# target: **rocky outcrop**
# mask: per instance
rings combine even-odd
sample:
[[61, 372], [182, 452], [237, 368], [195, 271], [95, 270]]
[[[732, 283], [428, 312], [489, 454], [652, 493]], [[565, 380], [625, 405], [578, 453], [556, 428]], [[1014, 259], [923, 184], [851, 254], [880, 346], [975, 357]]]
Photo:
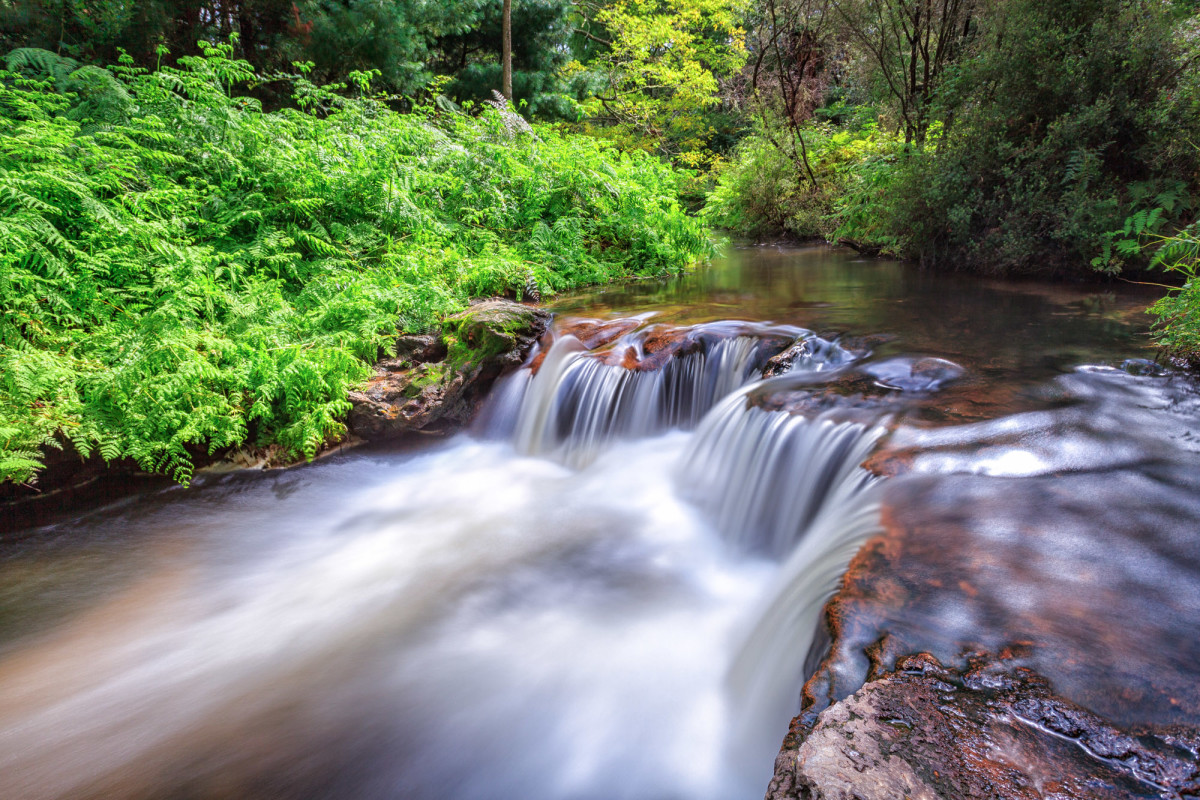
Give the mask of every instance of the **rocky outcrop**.
[[[1200, 651], [1194, 636], [1200, 581], [1193, 570], [1200, 481], [1191, 470], [1120, 461], [1112, 431], [1127, 423], [1127, 406], [1108, 420], [1099, 402], [1084, 402], [995, 421], [996, 401], [970, 385], [973, 378], [940, 361], [920, 360], [852, 366], [831, 377], [827, 396], [906, 413], [907, 436], [886, 441], [865, 466], [891, 476], [883, 485], [882, 532], [857, 552], [825, 610], [827, 638], [807, 662], [800, 714], [793, 720], [767, 797], [773, 799], [878, 798], [1161, 798], [1165, 800], [1200, 797]], [[821, 383], [791, 387], [772, 401], [790, 406], [821, 401]], [[998, 455], [1014, 452], [1026, 459], [1048, 452], [1039, 470], [999, 462]], [[1056, 469], [1044, 440], [1069, 443], [1067, 468]], [[941, 421], [982, 416], [984, 424], [920, 426], [940, 411]], [[1079, 456], [1100, 441], [1106, 446], [1090, 461]], [[949, 411], [938, 398], [963, 404]]]
[[441, 434], [468, 423], [487, 389], [503, 371], [520, 365], [550, 322], [549, 311], [500, 298], [474, 303], [466, 310], [444, 320], [440, 336], [402, 336], [398, 341], [395, 357], [377, 363], [374, 376], [348, 397], [352, 405], [347, 427], [355, 435], [368, 440], [393, 439], [409, 433]]
[[1180, 798], [1200, 796], [1199, 735], [1189, 731], [1133, 735], [1055, 694], [1046, 680], [1028, 669], [1011, 666], [1004, 660], [976, 655], [961, 672], [944, 666], [927, 653], [898, 658], [894, 671], [872, 680], [851, 696], [830, 706], [807, 724], [798, 717], [777, 761], [767, 800], [1029, 800], [1037, 798]]

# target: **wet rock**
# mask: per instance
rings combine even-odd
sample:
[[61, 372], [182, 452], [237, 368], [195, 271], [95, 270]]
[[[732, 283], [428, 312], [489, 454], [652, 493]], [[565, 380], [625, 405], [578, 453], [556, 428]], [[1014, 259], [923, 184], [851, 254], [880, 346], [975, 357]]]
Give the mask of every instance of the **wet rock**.
[[1163, 376], [1168, 374], [1168, 370], [1161, 365], [1153, 361], [1142, 358], [1135, 358], [1133, 359], [1127, 359], [1122, 363], [1120, 368], [1124, 371], [1132, 375], [1139, 376]]
[[440, 336], [432, 334], [406, 334], [398, 337], [395, 348], [396, 357], [393, 361], [406, 362], [411, 365], [436, 362], [444, 360], [447, 354], [446, 344]]
[[645, 323], [641, 318], [623, 318], [606, 320], [575, 318], [567, 320], [556, 326], [556, 333], [560, 336], [570, 335], [579, 340], [583, 347], [589, 350], [601, 347], [636, 329]]
[[837, 338], [838, 344], [849, 352], [856, 358], [863, 358], [884, 345], [897, 341], [899, 337], [895, 334], [881, 333], [873, 334], [844, 334]]
[[868, 375], [856, 369], [835, 369], [816, 373], [788, 373], [763, 384], [748, 394], [747, 399], [750, 404], [767, 411], [780, 412], [812, 418], [819, 416], [827, 419], [873, 423], [885, 415], [906, 409], [911, 403], [907, 397], [879, 385]]
[[938, 411], [944, 402], [935, 394], [943, 385], [961, 376], [965, 371], [950, 362], [931, 358], [918, 359], [904, 358], [864, 364], [850, 362], [851, 356], [834, 344], [813, 337], [797, 343], [769, 361], [764, 369], [766, 381], [748, 396], [749, 403], [769, 411], [779, 411], [811, 417], [821, 415], [842, 420], [873, 421], [886, 414], [892, 415], [904, 413], [928, 416]]
[[[857, 553], [825, 610], [830, 646], [803, 689], [802, 712], [792, 722], [769, 798], [902, 797], [903, 777], [911, 770], [924, 782], [909, 796], [960, 797], [1019, 798], [1200, 797], [1195, 756], [1200, 752], [1200, 650], [1192, 637], [1200, 585], [1192, 573], [1171, 565], [1194, 563], [1194, 533], [1200, 514], [1200, 478], [1142, 465], [1133, 470], [1116, 470], [1103, 458], [1096, 472], [992, 478], [975, 474], [912, 475], [892, 454], [883, 510], [884, 531]], [[903, 765], [876, 758], [899, 771], [893, 794], [865, 791], [849, 796], [829, 777], [803, 782], [796, 759], [827, 710], [840, 705], [867, 719], [862, 702], [878, 704], [882, 698], [931, 713], [907, 721], [923, 734], [889, 733], [887, 755], [901, 758]], [[932, 760], [938, 752], [957, 753], [970, 770], [991, 781], [982, 788], [951, 765]], [[963, 652], [992, 652], [997, 658], [963, 665]], [[925, 652], [922, 680], [913, 679], [913, 652]], [[959, 783], [937, 783], [934, 771]]]
[[895, 358], [865, 366], [865, 370], [875, 377], [881, 386], [908, 392], [919, 392], [936, 391], [946, 384], [958, 379], [965, 375], [965, 370], [957, 364], [940, 358], [926, 357], [924, 358]]
[[[904, 450], [897, 455], [886, 443], [867, 467], [894, 475], [886, 484], [882, 521], [885, 532], [862, 548], [851, 562], [839, 590], [826, 609], [834, 646], [828, 664], [814, 675], [806, 689], [807, 703], [817, 711], [855, 691], [864, 680], [890, 670], [897, 655], [929, 651], [947, 664], [964, 651], [998, 652], [1016, 643], [1028, 647], [1021, 663], [1051, 680], [1061, 695], [1125, 727], [1181, 725], [1200, 729], [1200, 645], [1193, 636], [1200, 600], [1200, 581], [1195, 572], [1195, 533], [1200, 515], [1200, 476], [1142, 464], [1126, 470], [1110, 469], [1104, 460], [1096, 472], [1055, 473], [1019, 478], [973, 474], [933, 475], [907, 473]], [[878, 645], [885, 633], [889, 650]]]
[[520, 365], [533, 345], [548, 327], [551, 317], [547, 310], [503, 299], [490, 299], [474, 303], [466, 310], [444, 320], [442, 337], [448, 349], [447, 361], [457, 368], [485, 378], [489, 376], [493, 379], [505, 368]]
[[657, 371], [676, 360], [692, 354], [711, 351], [720, 342], [743, 337], [755, 340], [754, 369], [786, 347], [793, 337], [757, 325], [742, 323], [717, 323], [694, 326], [651, 325], [631, 336], [621, 338], [610, 336], [606, 343], [614, 346], [597, 354], [605, 364], [622, 367], [631, 371]]
[[694, 327], [679, 327], [663, 325], [655, 325], [646, 329], [635, 345], [612, 350], [606, 357], [606, 363], [618, 365], [630, 370], [651, 371], [660, 369], [673, 360], [691, 353], [700, 352], [705, 349], [703, 328]]
[[397, 357], [379, 362], [371, 379], [348, 396], [352, 406], [347, 425], [354, 434], [366, 440], [390, 439], [409, 433], [441, 434], [468, 423], [488, 387], [505, 370], [520, 365], [549, 324], [550, 312], [508, 300], [494, 299], [472, 304], [467, 310], [444, 320], [441, 336], [404, 336], [399, 340]]
[[836, 343], [814, 336], [809, 336], [796, 339], [782, 351], [768, 360], [762, 372], [763, 378], [770, 378], [796, 371], [812, 370], [824, 367], [835, 367], [852, 361], [854, 356]]
[[975, 655], [962, 672], [946, 667], [926, 653], [898, 658], [893, 671], [873, 679], [851, 696], [829, 707], [809, 723], [795, 722], [778, 760], [767, 800], [890, 800], [901, 797], [926, 800], [1033, 800], [1037, 798], [1182, 798], [1200, 793], [1200, 774], [1192, 738], [1185, 735], [1132, 734], [1056, 695], [1047, 681], [1036, 673], [995, 658]]

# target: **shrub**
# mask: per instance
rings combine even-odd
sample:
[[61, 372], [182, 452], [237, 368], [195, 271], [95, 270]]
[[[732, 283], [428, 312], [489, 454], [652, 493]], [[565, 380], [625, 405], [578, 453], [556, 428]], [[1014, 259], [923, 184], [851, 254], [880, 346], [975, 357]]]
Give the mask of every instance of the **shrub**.
[[900, 146], [899, 137], [881, 132], [874, 122], [859, 121], [843, 127], [814, 122], [801, 129], [816, 184], [808, 178], [805, 170], [775, 145], [779, 135], [771, 136], [761, 129], [741, 142], [732, 161], [721, 174], [704, 211], [707, 221], [735, 233], [755, 237], [787, 235], [799, 238], [858, 238], [867, 223], [859, 212], [876, 190], [877, 165], [892, 163]]

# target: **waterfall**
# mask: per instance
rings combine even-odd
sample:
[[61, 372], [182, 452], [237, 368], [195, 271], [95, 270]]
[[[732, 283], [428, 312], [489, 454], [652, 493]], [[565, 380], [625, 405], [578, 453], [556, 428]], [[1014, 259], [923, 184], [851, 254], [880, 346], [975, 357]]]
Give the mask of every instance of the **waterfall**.
[[857, 548], [880, 529], [879, 479], [861, 467], [885, 431], [884, 417], [851, 421], [838, 417], [836, 409], [807, 416], [757, 406], [758, 399], [834, 380], [851, 355], [840, 347], [810, 334], [791, 347], [797, 352], [783, 375], [758, 381], [756, 371], [762, 367], [760, 340], [744, 335], [724, 338], [675, 356], [657, 369], [630, 369], [589, 352], [574, 336], [558, 338], [531, 379], [527, 368], [498, 389], [491, 427], [494, 434], [511, 433], [519, 452], [554, 456], [570, 466], [584, 467], [609, 440], [645, 437], [671, 427], [696, 428], [675, 465], [676, 494], [696, 508], [739, 558], [772, 560], [778, 564], [766, 589], [744, 618], [725, 665], [724, 694], [730, 729], [727, 758], [730, 765], [754, 765], [773, 748], [798, 707], [804, 666], [820, 622], [820, 613]]
[[566, 335], [555, 342], [526, 390], [514, 427], [514, 440], [521, 453], [555, 455], [572, 467], [588, 463], [605, 443], [616, 438], [639, 438], [675, 427], [692, 428], [718, 400], [754, 379], [759, 360], [760, 340], [746, 336], [726, 338], [677, 356], [658, 369], [630, 369], [590, 355], [576, 338]]
[[[878, 526], [877, 483], [858, 466], [880, 434], [880, 426], [759, 408], [846, 376], [810, 360], [775, 379], [752, 383], [770, 353], [797, 331], [728, 323], [688, 329], [661, 327], [598, 352], [567, 336], [495, 387], [482, 425], [492, 438], [459, 437], [416, 453], [377, 451], [289, 472], [204, 480], [190, 493], [165, 493], [134, 513], [101, 514], [70, 529], [113, 547], [107, 570], [94, 574], [90, 546], [51, 589], [88, 607], [106, 585], [95, 605], [0, 654], [0, 774], [7, 796], [57, 798], [251, 795], [265, 785], [278, 797], [571, 800], [722, 799], [760, 796], [787, 722], [797, 708], [805, 660], [822, 607], [856, 548]], [[10, 576], [43, 575], [19, 561]]]
[[[474, 428], [484, 438], [512, 440], [520, 453], [553, 457], [570, 466], [581, 467], [589, 463], [610, 441], [642, 438], [674, 428], [693, 429], [719, 401], [760, 378], [772, 355], [784, 358], [786, 373], [817, 373], [849, 363], [855, 357], [839, 345], [796, 327], [732, 322], [721, 322], [686, 328], [654, 328], [635, 331], [598, 350], [591, 350], [572, 334], [560, 334], [546, 352], [521, 369], [500, 379]], [[783, 339], [793, 342], [780, 354]]]
[[747, 395], [763, 384], [755, 384], [727, 398], [706, 417], [683, 460], [681, 479], [686, 496], [710, 513], [722, 535], [740, 549], [781, 559], [787, 556], [823, 513], [843, 513], [877, 480], [860, 467], [882, 434], [882, 426], [835, 420], [824, 414], [811, 419], [748, 405]]
[[879, 479], [860, 467], [885, 431], [881, 420], [872, 424], [836, 420], [824, 414], [811, 418], [751, 406], [747, 397], [773, 381], [751, 385], [725, 399], [704, 420], [682, 458], [678, 476], [683, 494], [708, 513], [725, 540], [744, 553], [766, 555], [783, 563], [757, 605], [747, 614], [747, 625], [733, 649], [726, 676], [726, 688], [731, 717], [730, 763], [753, 763], [755, 753], [768, 752], [797, 709], [804, 668], [824, 606], [858, 547], [880, 530]]
[[731, 714], [729, 743], [731, 763], [752, 763], [756, 753], [771, 752], [777, 745], [791, 718], [799, 711], [799, 691], [805, 678], [804, 668], [818, 630], [824, 605], [837, 589], [841, 576], [859, 548], [872, 536], [880, 532], [880, 485], [878, 481], [860, 482], [857, 490], [816, 519], [779, 569], [759, 604], [748, 613], [749, 627], [735, 642], [726, 675], [726, 694]]

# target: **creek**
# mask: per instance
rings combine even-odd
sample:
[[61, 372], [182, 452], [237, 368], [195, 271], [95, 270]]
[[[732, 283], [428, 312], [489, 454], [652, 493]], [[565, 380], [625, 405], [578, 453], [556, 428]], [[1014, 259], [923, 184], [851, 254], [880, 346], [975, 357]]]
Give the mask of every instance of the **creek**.
[[[865, 650], [887, 634], [896, 653], [928, 650], [950, 664], [972, 649], [1015, 649], [1070, 699], [1126, 725], [1200, 725], [1200, 547], [1200, 395], [1189, 380], [1154, 366], [1142, 310], [1154, 297], [1132, 288], [1011, 283], [935, 274], [826, 247], [734, 247], [711, 265], [672, 280], [632, 284], [556, 299], [554, 336], [527, 367], [500, 380], [473, 429], [442, 442], [353, 449], [292, 470], [201, 475], [193, 486], [144, 492], [0, 538], [0, 798], [410, 798], [414, 800], [749, 800], [761, 797], [805, 680], [824, 656], [832, 656], [831, 700], [856, 689], [867, 673]], [[854, 624], [829, 645], [821, 612], [857, 552], [869, 541], [880, 547], [889, 588], [854, 598]], [[785, 346], [793, 356], [764, 381], [761, 371]]]

